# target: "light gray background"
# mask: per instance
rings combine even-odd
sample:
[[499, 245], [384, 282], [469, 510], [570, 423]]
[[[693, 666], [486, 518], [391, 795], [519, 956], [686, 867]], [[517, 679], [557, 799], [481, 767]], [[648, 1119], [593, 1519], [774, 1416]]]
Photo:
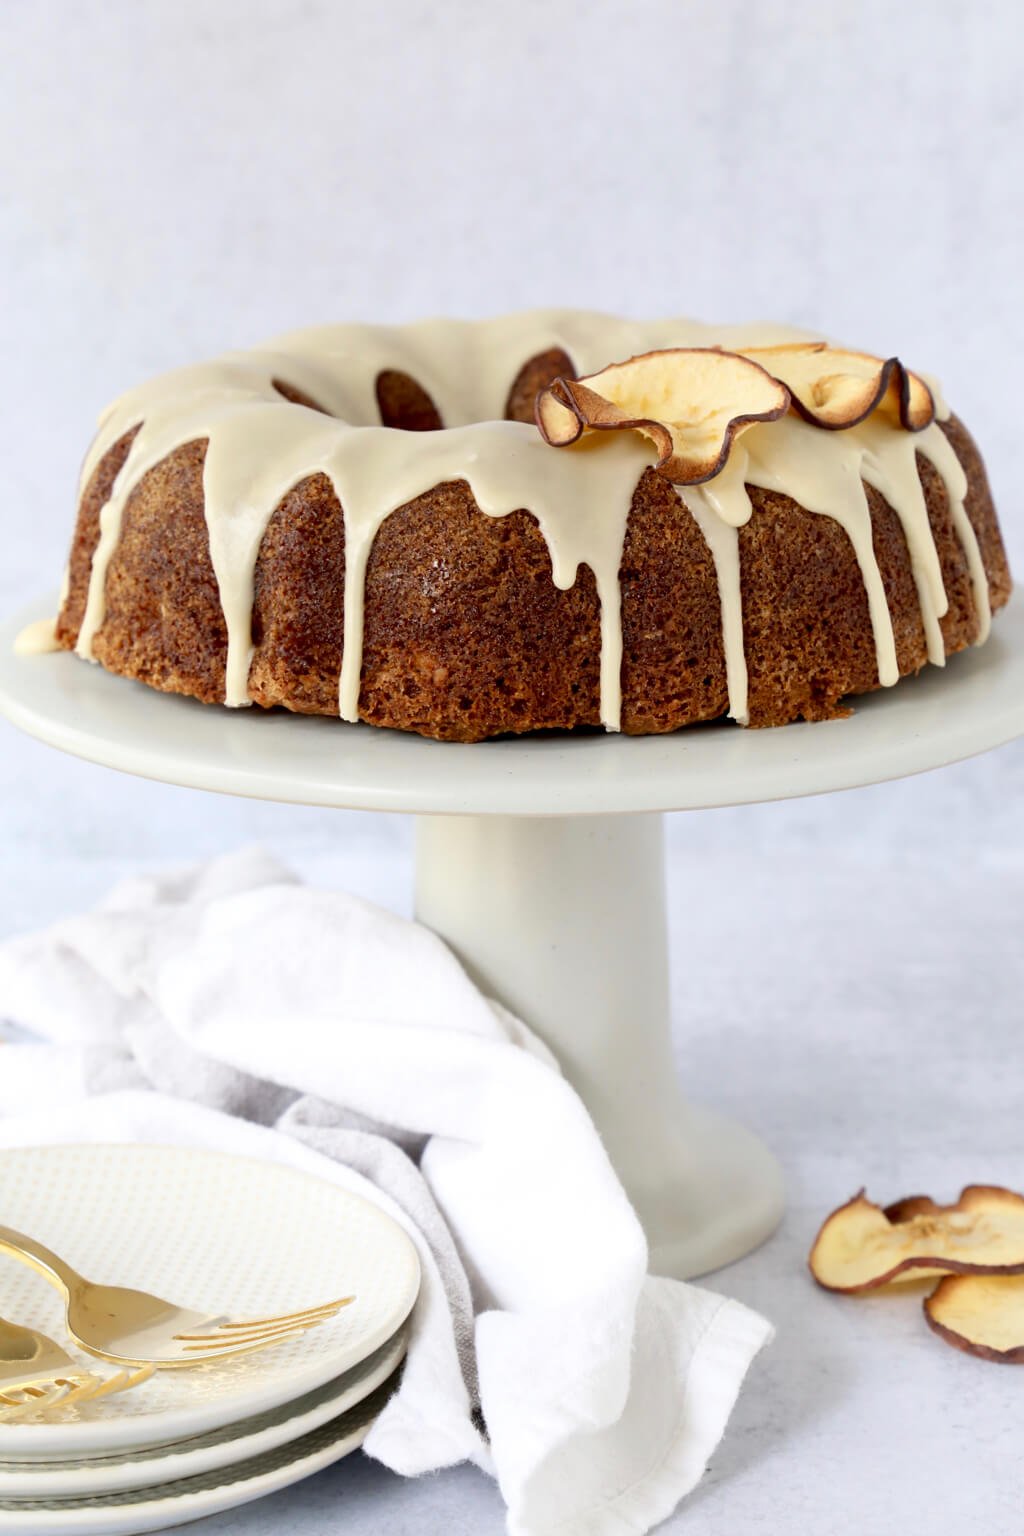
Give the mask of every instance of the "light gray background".
[[[726, 319], [778, 318], [816, 327], [936, 372], [984, 447], [1012, 553], [1024, 568], [1019, 486], [1024, 48], [1014, 3], [677, 0], [332, 4], [322, 0], [5, 1], [0, 8], [0, 342], [0, 441], [4, 470], [0, 607], [5, 612], [58, 580], [72, 518], [76, 470], [99, 408], [144, 375], [306, 322], [488, 313], [549, 302]], [[1024, 747], [928, 777], [817, 801], [671, 819], [670, 872], [678, 1038], [694, 1091], [736, 1110], [771, 1139], [787, 1163], [792, 1205], [780, 1238], [715, 1282], [773, 1316], [781, 1337], [756, 1370], [710, 1476], [677, 1520], [692, 1532], [849, 1533], [915, 1527], [1003, 1533], [1020, 1528], [1019, 1378], [959, 1357], [926, 1334], [912, 1301], [839, 1304], [812, 1291], [800, 1265], [819, 1218], [864, 1180], [882, 1198], [923, 1186], [944, 1197], [971, 1178], [1024, 1184], [1019, 1042], [1024, 834]], [[402, 821], [228, 801], [124, 779], [54, 754], [0, 727], [0, 934], [26, 928], [84, 903], [126, 869], [264, 840], [313, 875], [407, 908], [410, 827]], [[485, 1480], [465, 1471], [409, 1486], [358, 1460], [252, 1510], [209, 1523], [210, 1532], [498, 1531], [501, 1506]]]

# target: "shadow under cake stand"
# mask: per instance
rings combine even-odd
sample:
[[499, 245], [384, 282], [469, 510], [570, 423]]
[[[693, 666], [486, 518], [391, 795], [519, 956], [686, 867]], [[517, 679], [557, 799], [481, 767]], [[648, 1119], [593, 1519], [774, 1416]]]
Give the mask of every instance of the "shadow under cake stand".
[[416, 915], [449, 943], [479, 984], [532, 1026], [548, 1043], [588, 1107], [649, 1236], [654, 1271], [689, 1278], [736, 1260], [771, 1234], [783, 1212], [783, 1181], [777, 1160], [746, 1127], [681, 1097], [676, 1083], [670, 1026], [662, 813], [767, 801], [861, 786], [949, 764], [1024, 735], [1024, 605], [999, 618], [988, 645], [861, 701], [851, 719], [756, 732], [718, 724], [661, 737], [541, 736], [470, 745], [440, 743], [397, 732], [278, 712], [211, 708], [114, 677], [66, 653], [17, 657], [12, 644], [21, 627], [54, 611], [41, 601], [0, 631], [0, 708], [13, 724], [54, 747], [113, 768], [182, 786], [292, 803], [417, 815]]

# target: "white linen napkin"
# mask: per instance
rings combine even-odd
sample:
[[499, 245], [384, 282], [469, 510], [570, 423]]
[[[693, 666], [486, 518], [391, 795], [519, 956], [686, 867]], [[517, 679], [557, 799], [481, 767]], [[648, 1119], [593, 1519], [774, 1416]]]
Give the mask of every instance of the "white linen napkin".
[[468, 1459], [494, 1473], [506, 1501], [511, 1536], [610, 1536], [649, 1530], [698, 1481], [727, 1421], [748, 1365], [772, 1330], [757, 1313], [689, 1284], [648, 1276], [644, 1236], [585, 1109], [544, 1046], [525, 1026], [483, 996], [435, 934], [352, 896], [303, 887], [265, 854], [248, 851], [182, 872], [124, 882], [96, 911], [0, 946], [0, 1015], [24, 1033], [0, 1049], [0, 1145], [85, 1140], [175, 1141], [286, 1161], [371, 1195], [404, 1225], [418, 1246], [424, 1275], [404, 1378], [363, 1448], [399, 1473], [413, 1475]]

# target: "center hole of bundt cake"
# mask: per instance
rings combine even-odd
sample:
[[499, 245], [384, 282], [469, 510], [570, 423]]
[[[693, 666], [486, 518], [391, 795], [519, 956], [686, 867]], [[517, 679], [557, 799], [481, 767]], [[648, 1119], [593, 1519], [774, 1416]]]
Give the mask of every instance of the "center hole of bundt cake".
[[426, 431], [442, 429], [443, 423], [435, 402], [423, 387], [409, 374], [396, 370], [384, 370], [377, 376], [375, 390], [381, 424], [386, 427], [410, 431]]
[[[445, 425], [439, 408], [429, 393], [412, 375], [397, 369], [385, 369], [378, 374], [375, 383], [375, 395], [381, 425], [393, 429], [417, 432], [439, 430]], [[576, 378], [576, 370], [567, 353], [562, 348], [550, 348], [527, 358], [510, 384], [502, 419], [533, 424], [536, 396], [559, 377]], [[319, 403], [294, 386], [275, 378], [272, 386], [286, 401], [319, 411], [324, 409]]]
[[[444, 425], [440, 411], [431, 396], [415, 378], [401, 370], [383, 370], [376, 379], [375, 393], [382, 425], [407, 431], [427, 431], [441, 429]], [[510, 385], [503, 414], [505, 420], [533, 423], [536, 397], [559, 376], [576, 377], [572, 361], [562, 348], [551, 348], [526, 359]]]

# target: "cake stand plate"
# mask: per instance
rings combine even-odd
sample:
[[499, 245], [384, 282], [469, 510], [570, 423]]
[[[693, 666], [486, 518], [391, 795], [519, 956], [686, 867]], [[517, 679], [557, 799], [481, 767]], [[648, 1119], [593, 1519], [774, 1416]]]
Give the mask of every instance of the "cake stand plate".
[[661, 812], [797, 797], [864, 785], [942, 766], [1024, 735], [1024, 607], [1000, 616], [989, 644], [859, 702], [850, 719], [764, 732], [714, 724], [659, 738], [550, 735], [472, 745], [446, 744], [326, 719], [210, 708], [113, 677], [66, 654], [17, 656], [12, 645], [20, 627], [53, 611], [53, 602], [35, 604], [0, 631], [0, 709], [13, 724], [53, 746], [103, 765], [179, 785], [272, 800], [418, 815], [416, 915], [444, 937], [481, 985], [539, 1031], [588, 1106], [649, 1235], [653, 1270], [685, 1277], [709, 1271], [742, 1256], [771, 1233], [782, 1214], [782, 1176], [773, 1155], [745, 1128], [682, 1099], [676, 1086], [671, 1045]]

